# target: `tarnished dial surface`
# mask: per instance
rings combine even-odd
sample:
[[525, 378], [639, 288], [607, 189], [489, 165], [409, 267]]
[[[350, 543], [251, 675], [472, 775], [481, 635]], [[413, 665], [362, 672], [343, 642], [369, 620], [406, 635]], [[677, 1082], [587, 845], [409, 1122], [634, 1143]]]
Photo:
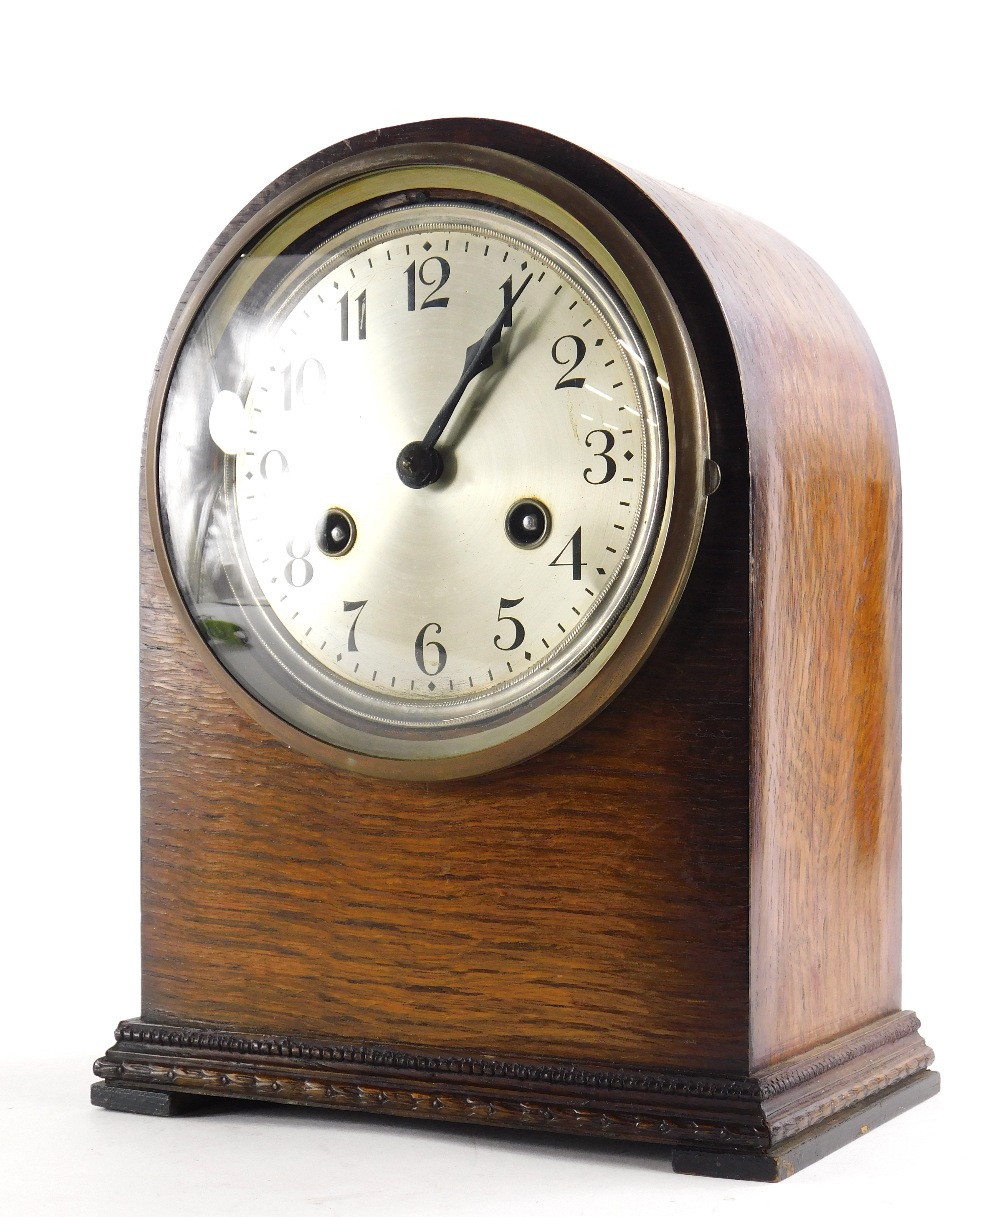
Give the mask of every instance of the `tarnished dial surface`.
[[380, 755], [421, 756], [438, 741], [515, 717], [590, 660], [633, 595], [661, 523], [669, 467], [662, 381], [633, 321], [606, 282], [574, 250], [531, 221], [497, 208], [445, 200], [401, 207], [350, 227], [272, 274], [264, 297], [235, 314], [222, 335], [209, 314], [185, 341], [168, 397], [160, 441], [161, 505], [175, 569], [195, 620], [225, 666], [264, 705], [319, 739]]

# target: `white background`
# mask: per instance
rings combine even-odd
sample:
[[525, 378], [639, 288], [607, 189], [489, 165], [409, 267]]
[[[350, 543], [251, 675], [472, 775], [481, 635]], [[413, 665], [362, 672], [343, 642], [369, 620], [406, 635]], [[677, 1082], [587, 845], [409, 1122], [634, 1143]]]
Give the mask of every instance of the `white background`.
[[[994, 10], [988, 2], [908, 3], [568, 3], [215, 3], [36, 5], [4, 18], [2, 89], [4, 144], [0, 501], [5, 731], [0, 1032], [0, 1187], [10, 1214], [456, 1214], [685, 1212], [919, 1212], [967, 1197], [977, 1178], [990, 1188], [995, 1079], [992, 975], [996, 962], [996, 458], [997, 113]], [[777, 1188], [673, 1176], [655, 1152], [291, 1111], [167, 1121], [114, 1115], [88, 1107], [89, 1063], [108, 1046], [116, 1020], [138, 1012], [137, 655], [137, 497], [141, 433], [149, 375], [175, 301], [206, 246], [247, 200], [288, 166], [325, 145], [380, 125], [457, 114], [505, 118], [540, 127], [763, 220], [802, 246], [833, 276], [863, 320], [882, 359], [896, 406], [905, 491], [905, 1005], [918, 1010], [944, 1076], [944, 1094]]]

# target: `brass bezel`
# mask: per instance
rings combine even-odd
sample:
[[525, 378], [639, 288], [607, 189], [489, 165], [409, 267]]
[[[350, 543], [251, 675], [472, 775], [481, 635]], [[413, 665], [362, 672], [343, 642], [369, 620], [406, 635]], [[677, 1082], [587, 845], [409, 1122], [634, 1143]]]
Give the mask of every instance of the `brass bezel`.
[[[217, 251], [200, 271], [174, 317], [152, 388], [147, 432], [145, 478], [154, 550], [170, 598], [191, 643], [216, 680], [247, 714], [283, 743], [338, 768], [394, 779], [439, 780], [472, 776], [514, 764], [555, 745], [598, 713], [628, 682], [652, 650], [677, 605], [695, 559], [706, 510], [705, 467], [710, 454], [705, 396], [692, 344], [677, 307], [651, 260], [623, 224], [588, 192], [545, 167], [497, 150], [464, 143], [418, 141], [350, 154], [344, 144], [292, 171], [264, 193], [260, 207], [235, 219], [217, 244]], [[171, 569], [161, 523], [158, 477], [159, 428], [175, 364], [188, 331], [213, 288], [244, 252], [267, 253], [270, 243], [283, 248], [298, 226], [305, 233], [317, 220], [392, 196], [421, 190], [453, 191], [471, 199], [492, 201], [530, 216], [581, 250], [617, 289], [642, 332], [663, 382], [669, 381], [671, 393], [665, 404], [668, 432], [667, 500], [648, 566], [634, 597], [601, 645], [600, 654], [545, 701], [492, 732], [488, 746], [430, 758], [400, 759], [353, 751], [321, 741], [286, 722], [253, 698], [224, 668], [194, 625]], [[239, 300], [255, 271], [246, 261], [236, 271], [214, 308], [230, 295]]]

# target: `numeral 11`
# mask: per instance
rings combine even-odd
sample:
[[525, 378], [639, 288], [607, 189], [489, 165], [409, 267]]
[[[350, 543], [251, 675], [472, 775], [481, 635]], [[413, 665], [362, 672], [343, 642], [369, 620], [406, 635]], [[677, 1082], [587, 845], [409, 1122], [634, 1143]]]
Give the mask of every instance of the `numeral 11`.
[[[363, 290], [356, 298], [357, 316], [357, 335], [360, 341], [366, 339], [366, 291]], [[348, 341], [350, 336], [349, 315], [349, 293], [345, 292], [338, 302], [341, 313], [341, 331], [340, 336], [342, 341]]]

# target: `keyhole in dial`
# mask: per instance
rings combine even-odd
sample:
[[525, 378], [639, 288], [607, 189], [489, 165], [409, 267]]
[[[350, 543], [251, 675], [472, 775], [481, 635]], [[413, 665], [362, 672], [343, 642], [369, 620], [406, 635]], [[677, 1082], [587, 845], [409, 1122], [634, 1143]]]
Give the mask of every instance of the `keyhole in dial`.
[[543, 543], [549, 533], [551, 522], [551, 516], [546, 506], [538, 500], [527, 498], [515, 502], [508, 511], [505, 522], [505, 530], [509, 540], [519, 548], [530, 549], [535, 548]]
[[317, 542], [321, 551], [329, 556], [338, 557], [347, 553], [354, 545], [357, 534], [356, 525], [350, 514], [337, 506], [329, 510], [320, 522], [317, 532]]

